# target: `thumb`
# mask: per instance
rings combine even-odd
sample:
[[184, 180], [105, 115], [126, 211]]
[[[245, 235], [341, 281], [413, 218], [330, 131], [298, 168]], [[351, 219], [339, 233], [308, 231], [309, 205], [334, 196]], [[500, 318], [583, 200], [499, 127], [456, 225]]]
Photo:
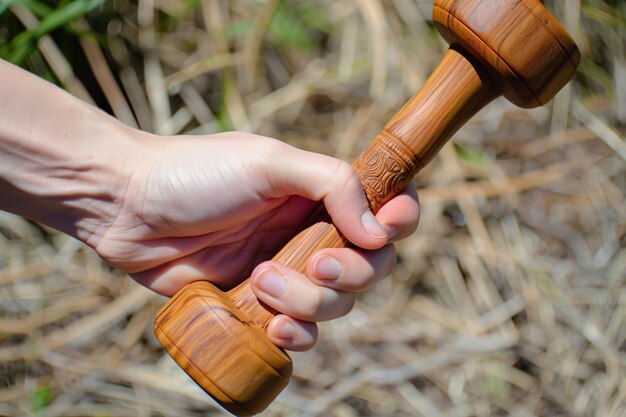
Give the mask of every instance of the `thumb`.
[[358, 174], [350, 164], [332, 157], [305, 151], [280, 143], [268, 158], [264, 159], [263, 171], [266, 175], [266, 189], [260, 193], [268, 197], [278, 198], [290, 195], [298, 195], [313, 200], [323, 202], [334, 223], [344, 236], [355, 245], [365, 249], [377, 249], [387, 244], [388, 236], [384, 228], [377, 220], [370, 210]]

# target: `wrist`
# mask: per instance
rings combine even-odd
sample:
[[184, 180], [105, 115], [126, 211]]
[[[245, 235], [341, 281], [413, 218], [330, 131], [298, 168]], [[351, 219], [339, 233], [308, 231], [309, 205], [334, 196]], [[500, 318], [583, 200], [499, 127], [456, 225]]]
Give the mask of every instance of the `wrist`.
[[[64, 223], [59, 227], [54, 227], [73, 236], [95, 249], [101, 240], [124, 210], [130, 196], [142, 190], [129, 190], [133, 185], [132, 179], [140, 169], [141, 164], [153, 153], [151, 135], [128, 127], [111, 118], [108, 123], [101, 124], [102, 130], [90, 138], [88, 149], [83, 149], [82, 163], [72, 172], [73, 176], [65, 187], [59, 186], [69, 191], [63, 194], [58, 200], [68, 216], [58, 216]], [[62, 229], [67, 224], [67, 229]]]
[[149, 155], [150, 143], [157, 143], [149, 135], [128, 127], [94, 107], [88, 105], [56, 87], [0, 59], [0, 97], [6, 98], [0, 102], [0, 208], [31, 219], [69, 234], [94, 247], [121, 211], [134, 170]]
[[3, 196], [0, 208], [38, 222], [68, 234], [94, 247], [121, 210], [129, 182], [147, 140], [147, 135], [124, 125], [96, 109], [82, 103], [76, 108], [65, 108], [74, 116], [67, 129], [61, 130], [52, 123], [39, 131], [35, 128], [25, 136], [19, 128], [0, 137], [0, 186]]

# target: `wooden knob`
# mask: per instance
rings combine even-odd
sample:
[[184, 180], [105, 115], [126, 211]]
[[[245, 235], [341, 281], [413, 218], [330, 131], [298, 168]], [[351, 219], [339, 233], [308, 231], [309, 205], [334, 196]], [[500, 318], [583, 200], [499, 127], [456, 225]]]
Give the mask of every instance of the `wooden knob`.
[[[474, 114], [497, 96], [502, 95], [521, 107], [532, 107], [547, 103], [574, 74], [580, 58], [578, 50], [571, 38], [551, 14], [536, 0], [436, 0], [432, 18], [451, 46], [423, 87], [388, 123], [376, 139], [353, 164], [361, 178], [364, 190], [374, 212], [408, 185], [415, 174], [430, 161], [451, 136]], [[253, 415], [263, 410], [286, 385], [291, 372], [291, 361], [284, 351], [275, 347], [267, 338], [265, 330], [276, 312], [257, 300], [247, 281], [225, 294], [207, 282], [193, 283], [183, 288], [159, 312], [154, 325], [155, 334], [166, 350], [199, 385], [229, 411], [237, 415]], [[322, 205], [299, 232], [272, 260], [304, 273], [307, 261], [317, 249], [344, 246], [349, 243], [337, 230]]]
[[501, 90], [503, 95], [519, 107], [530, 108], [546, 104], [572, 77], [580, 61], [580, 53], [572, 39], [552, 14], [538, 1], [513, 1], [491, 0], [472, 1], [462, 0], [434, 0], [433, 20], [442, 36], [453, 46], [457, 45], [478, 60]]
[[292, 362], [288, 355], [269, 341], [264, 330], [252, 323], [246, 311], [235, 306], [230, 298], [212, 284], [200, 281], [188, 285], [176, 294], [158, 314], [155, 321], [154, 332], [163, 347], [195, 381], [228, 411], [238, 416], [250, 416], [262, 411], [282, 390], [287, 385], [292, 369]]

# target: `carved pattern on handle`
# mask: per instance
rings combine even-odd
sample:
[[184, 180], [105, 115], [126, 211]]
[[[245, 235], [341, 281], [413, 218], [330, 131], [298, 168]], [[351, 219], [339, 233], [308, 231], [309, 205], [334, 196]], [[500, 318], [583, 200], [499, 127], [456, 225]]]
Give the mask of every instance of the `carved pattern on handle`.
[[421, 161], [402, 140], [384, 129], [374, 141], [355, 162], [354, 166], [359, 173], [363, 187], [372, 210], [376, 212], [389, 200], [399, 193], [407, 186], [415, 174], [424, 166]]

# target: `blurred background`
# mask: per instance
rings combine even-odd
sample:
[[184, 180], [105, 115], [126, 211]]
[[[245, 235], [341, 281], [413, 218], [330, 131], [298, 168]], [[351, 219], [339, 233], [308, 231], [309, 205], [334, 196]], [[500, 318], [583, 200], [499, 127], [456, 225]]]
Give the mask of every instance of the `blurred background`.
[[[422, 200], [422, 218], [418, 232], [398, 245], [398, 265], [391, 277], [363, 295], [348, 317], [321, 325], [320, 343], [310, 352], [292, 354], [296, 367], [290, 385], [263, 416], [455, 416], [571, 416], [626, 417], [626, 78], [626, 2], [619, 0], [565, 0], [545, 2], [571, 32], [584, 56], [575, 80], [545, 108], [527, 111], [500, 99], [473, 118], [414, 181]], [[447, 47], [430, 22], [432, 2], [420, 0], [112, 0], [0, 0], [0, 57], [12, 61], [110, 113], [129, 125], [160, 134], [208, 134], [226, 130], [243, 130], [278, 138], [302, 148], [353, 161], [407, 99], [418, 90]], [[154, 314], [165, 301], [101, 262], [93, 252], [71, 238], [0, 211], [0, 416], [226, 416], [162, 351], [151, 331]]]

